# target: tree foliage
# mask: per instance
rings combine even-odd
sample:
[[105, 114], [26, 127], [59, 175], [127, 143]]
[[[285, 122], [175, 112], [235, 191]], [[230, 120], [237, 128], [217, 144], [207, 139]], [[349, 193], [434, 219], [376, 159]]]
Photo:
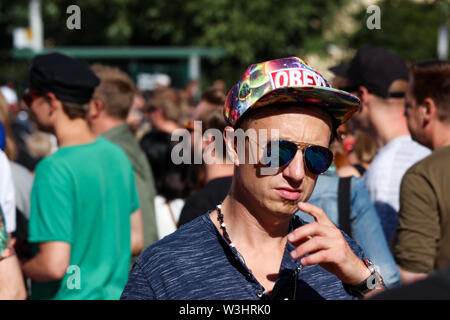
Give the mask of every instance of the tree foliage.
[[[355, 17], [360, 28], [354, 35], [334, 35], [332, 28], [341, 17], [337, 14], [350, 0], [162, 0], [145, 1], [141, 0], [41, 0], [46, 46], [200, 46], [225, 49], [226, 57], [219, 60], [204, 61], [203, 69], [210, 79], [219, 77], [235, 81], [248, 64], [279, 57], [297, 55], [302, 57], [309, 53], [328, 54], [327, 47], [331, 43], [350, 48], [357, 48], [365, 44], [384, 46], [407, 58], [416, 59], [435, 57], [437, 28], [446, 19], [442, 9], [448, 1], [419, 2], [410, 0], [381, 0], [377, 3], [381, 9], [381, 30], [370, 30], [365, 27], [368, 15], [364, 6]], [[6, 53], [12, 46], [12, 28], [28, 25], [28, 0], [0, 1], [0, 42], [2, 46], [0, 57], [5, 57]], [[74, 4], [81, 8], [81, 30], [70, 30], [66, 27], [67, 7]], [[331, 39], [324, 34], [332, 34]]]
[[448, 9], [450, 2], [444, 1], [434, 1], [420, 2], [408, 0], [382, 0], [377, 3], [381, 10], [381, 29], [375, 29], [371, 30], [365, 27], [365, 22], [368, 16], [364, 7], [356, 16], [357, 21], [360, 21], [360, 25], [364, 26], [351, 36], [349, 47], [358, 48], [363, 45], [370, 45], [381, 46], [391, 50], [402, 56], [406, 60], [411, 61], [437, 58], [437, 38], [438, 28], [445, 23], [449, 24], [450, 18]]

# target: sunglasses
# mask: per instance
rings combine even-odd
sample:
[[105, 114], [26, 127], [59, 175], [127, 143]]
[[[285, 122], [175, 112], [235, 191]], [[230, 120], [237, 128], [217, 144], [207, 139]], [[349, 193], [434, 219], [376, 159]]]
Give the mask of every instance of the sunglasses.
[[24, 101], [28, 108], [31, 108], [32, 103], [37, 99], [43, 96], [40, 92], [31, 89], [26, 92], [22, 99]]
[[[269, 160], [265, 165], [271, 168], [280, 168], [290, 163], [294, 158], [298, 150], [302, 151], [304, 161], [307, 168], [312, 174], [321, 174], [328, 170], [333, 160], [333, 154], [331, 150], [325, 147], [306, 143], [296, 143], [289, 141], [280, 139], [277, 141], [269, 141], [265, 148], [265, 154]], [[276, 145], [278, 141], [278, 147], [276, 150], [272, 150], [272, 145]]]

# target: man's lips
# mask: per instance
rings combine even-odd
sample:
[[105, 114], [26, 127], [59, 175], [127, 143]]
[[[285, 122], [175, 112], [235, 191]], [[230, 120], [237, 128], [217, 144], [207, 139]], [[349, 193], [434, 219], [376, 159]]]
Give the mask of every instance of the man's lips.
[[287, 200], [296, 200], [299, 198], [302, 191], [301, 189], [296, 189], [284, 187], [280, 187], [282, 188], [276, 188], [276, 191], [279, 193], [281, 197]]

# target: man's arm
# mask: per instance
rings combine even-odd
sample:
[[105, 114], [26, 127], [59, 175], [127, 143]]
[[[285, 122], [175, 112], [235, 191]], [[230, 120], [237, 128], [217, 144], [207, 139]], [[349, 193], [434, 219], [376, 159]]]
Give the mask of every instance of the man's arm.
[[141, 211], [139, 208], [138, 210], [137, 210], [131, 214], [131, 247], [132, 255], [134, 256], [138, 256], [141, 252], [143, 248], [144, 243], [143, 234], [143, 227]]
[[17, 256], [13, 255], [0, 261], [0, 300], [23, 300], [27, 298], [27, 293], [25, 287], [23, 278], [18, 261]]
[[401, 274], [402, 282], [409, 283], [424, 278], [428, 274], [434, 271], [435, 258], [438, 251], [438, 244], [440, 237], [440, 222], [438, 205], [433, 188], [429, 181], [422, 174], [409, 170], [404, 176], [402, 180], [400, 195], [400, 205], [399, 220], [397, 230], [397, 240], [395, 244], [393, 253]]
[[71, 245], [69, 243], [60, 241], [43, 242], [39, 244], [39, 251], [32, 259], [25, 261], [22, 265], [23, 274], [35, 281], [44, 282], [59, 280], [63, 278], [66, 272], [70, 262]]

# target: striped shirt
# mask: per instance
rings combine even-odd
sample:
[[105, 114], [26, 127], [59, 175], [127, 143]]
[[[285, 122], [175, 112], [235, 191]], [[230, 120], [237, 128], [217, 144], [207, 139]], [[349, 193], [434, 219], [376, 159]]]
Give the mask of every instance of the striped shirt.
[[[208, 212], [181, 227], [175, 232], [147, 248], [135, 263], [121, 298], [125, 300], [143, 300], [150, 299], [173, 300], [230, 300], [287, 299], [309, 300], [328, 299], [356, 299], [346, 292], [341, 282], [334, 274], [330, 273], [318, 265], [302, 266], [299, 259], [292, 259], [289, 254], [295, 247], [288, 242], [280, 267], [280, 271], [273, 290], [269, 296], [240, 258], [235, 248], [230, 247], [213, 223]], [[357, 256], [362, 258], [363, 252], [354, 241], [344, 235], [350, 246]], [[292, 228], [296, 228], [306, 223], [298, 217], [294, 216], [291, 224]]]

